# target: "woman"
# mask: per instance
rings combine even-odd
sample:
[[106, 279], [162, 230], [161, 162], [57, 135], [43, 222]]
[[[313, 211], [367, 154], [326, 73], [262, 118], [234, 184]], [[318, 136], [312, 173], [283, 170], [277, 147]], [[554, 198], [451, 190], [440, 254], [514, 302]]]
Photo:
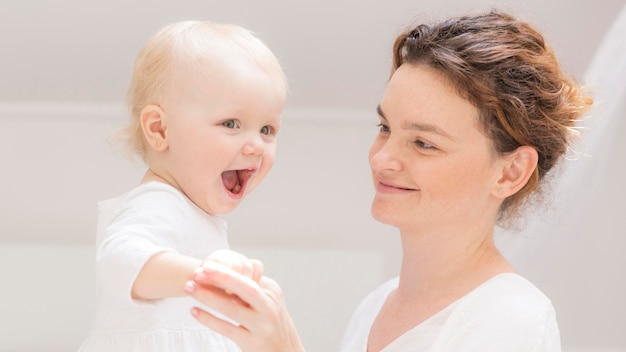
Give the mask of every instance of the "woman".
[[[501, 12], [493, 11], [484, 14], [454, 18], [432, 25], [420, 25], [398, 37], [395, 43], [392, 74], [379, 109], [380, 131], [370, 150], [369, 157], [376, 192], [371, 212], [378, 221], [397, 227], [400, 231], [403, 253], [400, 276], [382, 285], [364, 300], [349, 325], [341, 351], [560, 351], [559, 332], [552, 303], [531, 283], [516, 273], [494, 244], [493, 234], [496, 224], [511, 225], [568, 148], [576, 122], [591, 104], [591, 98], [582, 95], [580, 87], [562, 73], [552, 51], [538, 32], [529, 25]], [[198, 284], [218, 286], [239, 296], [224, 313], [241, 323], [240, 327], [227, 326], [206, 314], [198, 314], [200, 321], [238, 342], [244, 351], [297, 350], [301, 347], [280, 297], [280, 291], [274, 283], [257, 285], [225, 270], [213, 270], [198, 278]], [[202, 301], [217, 294], [215, 290], [198, 289], [192, 294]], [[295, 342], [293, 347], [266, 338], [280, 335]]]

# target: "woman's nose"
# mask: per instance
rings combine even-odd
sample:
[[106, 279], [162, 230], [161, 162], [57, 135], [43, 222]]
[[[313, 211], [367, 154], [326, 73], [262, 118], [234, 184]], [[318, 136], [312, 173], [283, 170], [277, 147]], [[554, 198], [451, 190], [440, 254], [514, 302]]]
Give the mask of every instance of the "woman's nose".
[[384, 171], [398, 171], [402, 170], [402, 164], [400, 160], [398, 151], [388, 139], [386, 142], [375, 141], [370, 150], [369, 158], [370, 166], [373, 171], [383, 172]]

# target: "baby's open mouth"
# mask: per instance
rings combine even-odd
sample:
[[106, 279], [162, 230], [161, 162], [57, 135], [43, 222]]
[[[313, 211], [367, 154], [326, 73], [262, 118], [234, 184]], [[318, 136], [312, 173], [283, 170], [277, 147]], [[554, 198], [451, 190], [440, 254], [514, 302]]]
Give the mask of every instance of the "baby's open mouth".
[[227, 190], [236, 195], [242, 194], [248, 181], [252, 175], [256, 170], [244, 169], [246, 170], [229, 170], [222, 173], [222, 180], [224, 185]]

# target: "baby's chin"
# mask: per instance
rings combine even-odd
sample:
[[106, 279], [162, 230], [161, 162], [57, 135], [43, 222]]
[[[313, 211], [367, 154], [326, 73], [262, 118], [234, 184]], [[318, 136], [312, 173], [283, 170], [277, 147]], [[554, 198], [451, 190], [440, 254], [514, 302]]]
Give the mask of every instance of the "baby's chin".
[[210, 215], [222, 215], [230, 213], [238, 207], [244, 197], [240, 197], [237, 199], [233, 199], [225, 190], [216, 195], [214, 191], [209, 194], [204, 194], [194, 199], [191, 199], [194, 204], [204, 212]]

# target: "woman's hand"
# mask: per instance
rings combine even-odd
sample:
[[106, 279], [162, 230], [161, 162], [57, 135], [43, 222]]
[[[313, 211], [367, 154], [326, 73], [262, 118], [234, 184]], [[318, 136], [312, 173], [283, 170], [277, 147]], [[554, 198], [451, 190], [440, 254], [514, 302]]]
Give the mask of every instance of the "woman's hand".
[[186, 292], [203, 304], [239, 323], [236, 325], [216, 317], [203, 309], [196, 307], [192, 308], [192, 314], [200, 323], [230, 339], [237, 343], [243, 352], [302, 352], [304, 349], [292, 320], [287, 311], [280, 287], [274, 280], [264, 276], [258, 282], [227, 267], [211, 261], [206, 261], [202, 268], [194, 273], [193, 281], [187, 282], [185, 286]]
[[201, 271], [212, 262], [216, 262], [225, 266], [236, 272], [253, 279], [255, 282], [259, 282], [263, 274], [263, 265], [261, 261], [255, 259], [251, 259], [240, 253], [229, 249], [219, 249], [210, 254], [210, 255], [203, 263], [199, 269]]

